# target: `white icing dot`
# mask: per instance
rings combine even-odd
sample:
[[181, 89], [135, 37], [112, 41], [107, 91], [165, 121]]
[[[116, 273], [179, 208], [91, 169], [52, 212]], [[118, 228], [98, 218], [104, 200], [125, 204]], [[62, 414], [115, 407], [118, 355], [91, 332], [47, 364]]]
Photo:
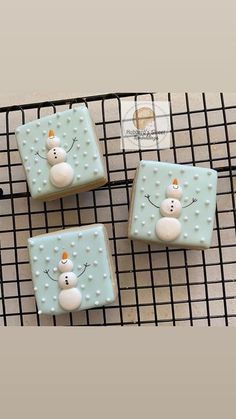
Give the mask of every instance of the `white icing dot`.
[[99, 301], [96, 300], [94, 304], [97, 306], [99, 305]]
[[80, 121], [81, 123], [84, 119], [81, 115], [79, 119]]
[[74, 247], [75, 246], [75, 242], [71, 242], [70, 246], [71, 244], [71, 247]]
[[40, 311], [39, 309], [38, 314], [41, 315], [42, 313], [41, 309]]
[[154, 170], [154, 173], [157, 173], [158, 172], [158, 168], [154, 168], [153, 172]]
[[90, 247], [88, 245], [86, 248], [86, 252], [89, 252], [90, 251]]
[[212, 183], [211, 185], [210, 183], [208, 186], [208, 189], [212, 189], [213, 187]]
[[61, 135], [65, 138], [67, 134], [65, 132]]
[[78, 238], [81, 238], [83, 236], [82, 232], [79, 232], [78, 234]]
[[41, 244], [39, 247], [40, 250], [43, 250], [44, 248], [45, 247]]
[[35, 261], [39, 260], [38, 259], [37, 256], [34, 256], [33, 259]]
[[151, 231], [148, 231], [147, 233], [150, 237], [152, 233], [151, 232]]
[[212, 174], [212, 171], [209, 171], [207, 172], [209, 176]]
[[146, 181], [147, 177], [146, 179], [146, 176], [143, 176], [142, 179], [144, 181]]
[[199, 215], [200, 211], [198, 210], [196, 210], [195, 213], [197, 215]]
[[205, 242], [205, 238], [203, 236], [200, 241], [202, 243], [204, 243]]
[[42, 192], [40, 191], [42, 190], [40, 186], [37, 190], [38, 192]]
[[37, 172], [39, 174], [41, 174], [42, 170], [41, 172], [41, 169], [38, 169]]
[[89, 130], [85, 127], [84, 130], [85, 133]]
[[73, 256], [76, 257], [77, 256], [77, 252], [73, 252]]
[[103, 251], [103, 249], [101, 248], [99, 248], [99, 253], [102, 253]]
[[67, 149], [68, 148], [68, 144], [66, 143], [64, 143], [64, 148]]
[[85, 285], [83, 284], [82, 283], [80, 287], [82, 288], [80, 289], [85, 289]]
[[89, 300], [90, 299], [90, 295], [87, 294], [85, 297], [86, 300]]
[[58, 268], [57, 270], [57, 267], [54, 267], [53, 270], [55, 272], [57, 272]]
[[47, 300], [44, 298], [42, 298], [41, 301], [43, 303]]
[[43, 180], [43, 184], [46, 185], [47, 184], [47, 180], [45, 180], [47, 179]]
[[79, 174], [75, 176], [77, 177], [75, 178], [80, 179], [81, 177], [81, 175]]
[[188, 182], [186, 180], [183, 185], [186, 187], [188, 186]]
[[82, 266], [83, 265], [79, 265], [77, 266], [78, 270], [81, 270]]
[[188, 234], [186, 233], [184, 233], [184, 238], [187, 238], [188, 236]]
[[206, 205], [209, 205], [210, 203], [209, 199], [208, 201], [207, 199], [205, 202]]
[[153, 214], [151, 214], [150, 218], [153, 219], [155, 218], [155, 215]]
[[198, 173], [197, 175], [196, 173], [194, 176], [194, 179], [198, 179], [199, 177]]
[[208, 222], [209, 224], [212, 220], [211, 216], [210, 218], [209, 216], [207, 220]]
[[144, 188], [142, 187], [141, 186], [140, 192], [144, 192]]
[[109, 302], [112, 300], [108, 297], [107, 299], [106, 297], [106, 301]]
[[52, 121], [50, 119], [48, 122], [48, 125], [52, 125]]
[[183, 220], [184, 218], [184, 221], [188, 221], [188, 216], [184, 216]]
[[103, 275], [104, 278], [107, 278], [107, 274], [105, 272]]
[[156, 193], [155, 196], [157, 198], [161, 195], [158, 193]]
[[26, 161], [28, 161], [28, 156], [25, 156], [24, 159]]
[[74, 127], [73, 130], [75, 132], [77, 132], [77, 127]]
[[186, 197], [184, 198], [184, 202], [186, 202], [190, 199], [187, 197]]
[[26, 145], [26, 141], [24, 139], [22, 143], [24, 145]]
[[56, 246], [55, 248], [54, 246], [54, 251], [57, 252], [58, 252], [59, 248]]
[[96, 295], [100, 295], [101, 294], [100, 290], [97, 290], [96, 293]]
[[39, 163], [37, 162], [39, 161], [37, 157], [35, 157], [34, 160], [35, 163]]
[[89, 140], [91, 139], [87, 139], [86, 141], [86, 145], [87, 143], [89, 145], [91, 141]]
[[99, 156], [95, 154], [93, 157], [93, 158], [95, 161], [98, 157]]
[[181, 168], [180, 172], [183, 173], [185, 173], [185, 169], [183, 168]]
[[138, 218], [137, 214], [136, 216], [135, 214], [134, 219], [137, 220]]
[[37, 270], [35, 273], [36, 276], [39, 276], [40, 274], [39, 270], [38, 272]]
[[134, 231], [135, 236], [136, 235], [138, 234], [138, 230], [136, 228]]
[[37, 120], [36, 126], [39, 127], [40, 126], [40, 122], [38, 121]]
[[144, 222], [143, 220], [141, 224], [144, 226], [146, 224], [145, 220]]
[[33, 152], [34, 151], [34, 147], [30, 147], [30, 151]]
[[79, 161], [76, 161], [75, 164], [75, 166], [78, 166], [79, 165]]
[[26, 171], [29, 172], [31, 169], [30, 165], [29, 167], [26, 167]]
[[34, 140], [35, 144], [36, 143], [40, 140], [39, 139], [37, 136]]
[[53, 300], [56, 301], [57, 300], [57, 296], [53, 296]]
[[80, 144], [77, 144], [77, 149], [81, 148], [80, 147]]
[[43, 135], [46, 135], [47, 133], [47, 131], [45, 130], [43, 130]]
[[98, 174], [98, 169], [94, 169], [94, 174]]
[[98, 232], [96, 230], [94, 233], [95, 238], [96, 237], [98, 236]]
[[145, 203], [142, 203], [141, 206], [143, 209], [145, 207]]
[[98, 261], [95, 260], [93, 263], [94, 266], [97, 266], [98, 265]]
[[30, 239], [29, 243], [32, 248], [34, 246], [34, 242], [31, 240]]
[[61, 127], [61, 123], [59, 121], [57, 124], [58, 129], [59, 128]]
[[47, 283], [46, 282], [44, 286], [46, 287], [44, 288], [49, 288], [49, 284]]
[[199, 226], [197, 224], [195, 227], [196, 232], [197, 231], [199, 230]]
[[88, 275], [88, 279], [91, 280], [93, 279], [93, 276], [92, 275]]
[[50, 257], [48, 256], [44, 259], [48, 262], [50, 261]]
[[145, 167], [145, 163], [143, 162], [141, 162], [141, 166], [144, 167]]
[[34, 290], [35, 291], [39, 290], [38, 289], [35, 285]]
[[52, 307], [51, 310], [51, 312], [55, 312], [55, 308]]
[[57, 113], [56, 116], [58, 118], [60, 118], [60, 113]]
[[88, 151], [84, 151], [83, 154], [83, 156], [87, 156], [88, 153], [86, 152]]
[[68, 117], [67, 120], [68, 123], [71, 122], [71, 117]]
[[172, 176], [173, 172], [172, 174], [172, 171], [169, 171], [168, 174], [170, 176]]
[[157, 186], [161, 185], [160, 184], [160, 181], [156, 181], [155, 184]]
[[88, 164], [85, 164], [84, 167], [86, 170], [88, 168]]
[[61, 240], [62, 236], [60, 235], [58, 235], [57, 238], [59, 240]]
[[200, 188], [196, 188], [196, 193], [199, 193], [200, 192]]
[[27, 135], [28, 134], [30, 133], [30, 129], [28, 128], [26, 131]]
[[16, 133], [19, 133], [20, 131], [20, 129], [18, 127], [16, 130]]

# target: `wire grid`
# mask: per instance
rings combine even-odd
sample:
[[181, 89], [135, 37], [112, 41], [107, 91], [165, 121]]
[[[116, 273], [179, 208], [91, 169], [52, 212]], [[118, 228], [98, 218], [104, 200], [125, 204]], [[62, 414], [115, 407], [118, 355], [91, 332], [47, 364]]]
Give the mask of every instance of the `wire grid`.
[[[236, 95], [229, 100], [222, 94], [212, 97], [206, 94], [192, 95], [188, 94], [178, 95], [136, 94], [109, 94], [90, 97], [31, 104], [0, 109], [1, 201], [1, 271], [0, 294], [0, 325], [7, 325], [152, 325], [236, 325], [235, 224], [235, 199], [233, 191], [233, 173], [235, 169], [236, 123]], [[134, 242], [127, 239], [127, 221], [133, 179], [138, 161], [142, 158], [210, 167], [219, 171], [217, 207], [212, 246], [208, 251], [185, 250], [161, 247], [157, 245], [150, 246], [141, 242]], [[108, 231], [118, 283], [118, 298], [112, 306], [59, 316], [38, 316], [32, 284], [26, 244], [28, 237], [71, 226], [91, 224], [97, 222], [104, 223]], [[14, 134], [16, 126], [57, 111], [62, 111], [83, 102], [88, 106], [94, 120], [103, 151], [108, 174], [108, 184], [99, 189], [47, 203], [31, 200], [17, 148]], [[121, 100], [169, 100], [172, 142], [169, 150], [159, 150], [125, 151], [120, 149], [120, 122]]]

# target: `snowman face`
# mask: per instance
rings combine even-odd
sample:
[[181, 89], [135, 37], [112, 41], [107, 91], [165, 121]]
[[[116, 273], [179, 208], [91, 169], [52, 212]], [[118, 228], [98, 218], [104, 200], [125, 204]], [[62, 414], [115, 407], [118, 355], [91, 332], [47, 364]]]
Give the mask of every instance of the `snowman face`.
[[53, 148], [54, 147], [59, 147], [60, 145], [60, 139], [58, 137], [54, 136], [52, 137], [48, 137], [46, 143], [49, 150]]
[[65, 161], [66, 157], [66, 152], [63, 148], [57, 147], [53, 147], [47, 154], [47, 159], [50, 165], [54, 165]]
[[166, 199], [161, 203], [160, 208], [160, 212], [162, 216], [167, 217], [173, 217], [178, 218], [181, 212], [182, 207], [180, 201], [177, 199], [172, 198], [174, 199], [168, 198], [170, 199]]
[[70, 272], [63, 272], [59, 277], [58, 283], [60, 288], [63, 289], [67, 289], [75, 287], [77, 284], [78, 280], [75, 274], [76, 273]]
[[183, 192], [181, 186], [176, 184], [172, 184], [167, 187], [167, 189], [166, 194], [167, 198], [172, 198], [181, 199], [183, 194]]
[[58, 267], [59, 271], [63, 273], [64, 272], [69, 272], [73, 270], [73, 262], [69, 259], [61, 259], [58, 265]]

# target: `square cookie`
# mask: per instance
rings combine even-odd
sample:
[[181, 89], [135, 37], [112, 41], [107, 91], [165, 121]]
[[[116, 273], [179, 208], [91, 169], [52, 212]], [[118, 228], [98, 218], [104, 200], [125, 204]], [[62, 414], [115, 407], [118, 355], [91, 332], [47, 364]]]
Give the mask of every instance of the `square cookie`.
[[175, 246], [184, 248], [203, 249], [210, 247], [212, 235], [216, 203], [217, 172], [211, 169], [198, 167], [153, 161], [141, 161], [137, 169], [132, 192], [132, 200], [129, 218], [129, 230], [128, 234], [129, 238], [136, 240], [142, 240], [151, 243], [151, 242], [160, 243], [166, 246]]
[[94, 125], [86, 106], [81, 106], [63, 112], [59, 112], [21, 126], [16, 129], [16, 137], [21, 158], [26, 174], [28, 184], [31, 195], [34, 198], [45, 200], [51, 200], [75, 193], [90, 190], [105, 184], [107, 180], [106, 172]]
[[101, 224], [95, 224], [90, 226], [80, 227], [57, 231], [52, 233], [36, 236], [28, 240], [28, 245], [32, 277], [37, 304], [39, 314], [60, 314], [72, 311], [78, 311], [101, 306], [111, 303], [115, 300], [117, 292], [116, 281], [108, 239], [105, 227]]

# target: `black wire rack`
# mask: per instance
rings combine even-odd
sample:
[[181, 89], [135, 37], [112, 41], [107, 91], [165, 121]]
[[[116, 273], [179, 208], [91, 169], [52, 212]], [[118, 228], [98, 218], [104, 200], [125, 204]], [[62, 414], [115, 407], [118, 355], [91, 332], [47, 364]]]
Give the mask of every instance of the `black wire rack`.
[[[0, 325], [79, 325], [83, 326], [124, 325], [236, 325], [236, 286], [235, 199], [233, 188], [236, 152], [236, 103], [229, 102], [225, 94], [214, 95], [214, 101], [205, 94], [161, 95], [150, 93], [117, 93], [86, 97], [0, 108], [0, 138], [1, 174], [0, 178], [1, 238]], [[185, 250], [161, 247], [128, 240], [127, 235], [128, 211], [134, 174], [139, 159], [154, 159], [213, 168], [219, 172], [217, 206], [212, 245], [208, 251]], [[26, 243], [28, 237], [71, 226], [91, 224], [97, 222], [103, 222], [108, 230], [118, 282], [118, 298], [112, 306], [59, 316], [38, 316], [31, 279]], [[15, 133], [16, 126], [52, 113], [70, 108], [80, 103], [85, 103], [91, 111], [102, 147], [108, 174], [108, 183], [100, 189], [46, 203], [35, 201], [30, 197], [16, 144]], [[162, 99], [170, 101], [171, 145], [168, 150], [152, 150], [126, 151], [120, 149], [121, 100], [158, 100]]]

